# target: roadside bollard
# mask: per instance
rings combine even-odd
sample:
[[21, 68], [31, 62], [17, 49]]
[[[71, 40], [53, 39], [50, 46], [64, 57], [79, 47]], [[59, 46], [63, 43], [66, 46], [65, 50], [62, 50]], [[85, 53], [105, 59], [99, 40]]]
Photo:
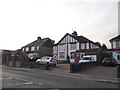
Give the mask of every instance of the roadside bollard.
[[120, 64], [118, 64], [117, 67], [117, 73], [119, 79], [120, 77]]
[[73, 73], [74, 71], [74, 64], [72, 63], [70, 63], [70, 73]]
[[49, 68], [49, 64], [46, 64], [45, 66], [45, 70], [48, 70]]
[[30, 68], [34, 68], [34, 64], [31, 60], [29, 63], [30, 63]]

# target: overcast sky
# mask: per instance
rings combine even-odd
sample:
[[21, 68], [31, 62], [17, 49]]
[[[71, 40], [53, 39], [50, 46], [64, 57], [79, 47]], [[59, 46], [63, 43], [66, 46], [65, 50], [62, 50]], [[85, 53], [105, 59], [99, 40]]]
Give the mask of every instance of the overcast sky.
[[44, 38], [48, 37], [52, 39], [57, 43], [66, 33], [70, 33], [71, 34], [75, 29], [78, 33], [78, 35], [81, 35], [95, 42], [105, 43], [110, 49], [110, 45], [109, 40], [114, 37], [118, 35], [118, 1], [120, 0], [0, 0], [0, 34], [0, 49], [7, 49], [14, 50], [18, 49], [27, 44], [37, 39], [38, 35]]

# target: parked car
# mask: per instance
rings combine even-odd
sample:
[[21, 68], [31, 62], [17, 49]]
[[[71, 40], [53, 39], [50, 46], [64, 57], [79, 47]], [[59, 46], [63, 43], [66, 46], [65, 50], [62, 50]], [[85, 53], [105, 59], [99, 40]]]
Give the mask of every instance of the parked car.
[[111, 57], [107, 57], [103, 59], [102, 64], [104, 66], [117, 66], [118, 62], [115, 58]]
[[48, 64], [52, 66], [56, 66], [57, 62], [55, 58], [48, 56], [44, 56], [40, 59], [36, 60], [36, 63], [39, 64]]
[[28, 55], [29, 61], [33, 61], [33, 62], [37, 60], [39, 58], [39, 54], [37, 53], [29, 53]]
[[96, 61], [94, 57], [90, 56], [83, 56], [83, 58], [78, 62], [80, 63], [84, 63], [91, 62], [95, 62]]

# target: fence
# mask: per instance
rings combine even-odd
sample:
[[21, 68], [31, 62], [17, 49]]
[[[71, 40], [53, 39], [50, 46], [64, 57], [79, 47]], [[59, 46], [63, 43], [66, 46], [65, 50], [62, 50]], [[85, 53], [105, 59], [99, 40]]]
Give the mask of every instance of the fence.
[[6, 64], [7, 66], [16, 67], [21, 67], [26, 63], [29, 61], [27, 57], [25, 56], [21, 56], [23, 55], [16, 56], [8, 55], [7, 58]]

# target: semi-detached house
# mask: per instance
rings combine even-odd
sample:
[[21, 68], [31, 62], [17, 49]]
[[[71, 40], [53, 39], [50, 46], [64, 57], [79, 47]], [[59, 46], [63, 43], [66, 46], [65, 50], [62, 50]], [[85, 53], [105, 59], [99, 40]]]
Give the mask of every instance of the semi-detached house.
[[[90, 40], [83, 36], [78, 36], [76, 31], [75, 31], [71, 34], [68, 33], [66, 34], [65, 35], [58, 43], [53, 46], [53, 57], [54, 57], [59, 61], [57, 62], [61, 61], [59, 62], [64, 61], [65, 61], [69, 58], [72, 62], [74, 59], [74, 52], [77, 50], [87, 50], [92, 49], [90, 50], [94, 49], [98, 49], [101, 47], [99, 45]], [[80, 56], [84, 56], [82, 54], [82, 52]]]
[[111, 39], [110, 38], [111, 48], [113, 49], [111, 49], [113, 57], [119, 61], [120, 64], [120, 35], [119, 35], [115, 37]]
[[37, 40], [34, 41], [26, 45], [21, 48], [22, 52], [22, 54], [27, 56], [31, 59], [35, 58], [33, 57], [37, 58], [41, 58], [43, 56], [52, 56], [52, 52], [54, 43], [54, 41], [49, 38], [43, 38], [43, 39], [40, 37], [38, 37]]

